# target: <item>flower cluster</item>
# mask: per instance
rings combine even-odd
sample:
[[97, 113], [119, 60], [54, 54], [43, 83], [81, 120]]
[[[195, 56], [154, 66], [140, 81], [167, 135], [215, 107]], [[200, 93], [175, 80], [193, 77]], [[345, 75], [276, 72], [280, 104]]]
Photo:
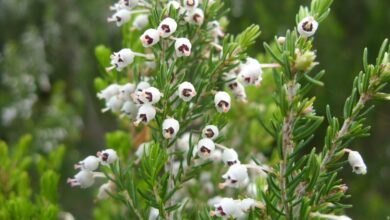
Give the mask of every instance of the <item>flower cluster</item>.
[[[81, 188], [86, 188], [91, 187], [94, 183], [96, 178], [106, 178], [105, 174], [100, 172], [96, 172], [100, 165], [107, 166], [116, 162], [118, 158], [116, 151], [112, 149], [105, 149], [105, 150], [97, 152], [96, 156], [91, 155], [86, 157], [86, 158], [74, 165], [74, 168], [81, 170], [72, 178], [68, 178], [66, 182], [73, 187], [78, 186]], [[103, 199], [108, 197], [107, 191], [111, 192], [115, 191], [115, 185], [110, 181], [107, 182], [100, 187], [98, 195], [98, 199]]]

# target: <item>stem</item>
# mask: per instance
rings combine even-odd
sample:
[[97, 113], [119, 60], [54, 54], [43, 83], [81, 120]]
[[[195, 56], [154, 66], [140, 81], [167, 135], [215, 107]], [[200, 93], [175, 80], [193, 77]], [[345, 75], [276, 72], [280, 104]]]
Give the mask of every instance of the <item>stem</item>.
[[[285, 176], [287, 167], [287, 163], [288, 155], [293, 151], [294, 145], [292, 140], [292, 136], [293, 124], [295, 119], [293, 111], [292, 112], [291, 108], [285, 117], [283, 122], [282, 131], [282, 160], [280, 164], [280, 176], [279, 185], [281, 192], [281, 198], [284, 209], [285, 215], [285, 219], [288, 220], [289, 218], [289, 205], [287, 195], [286, 182], [286, 178]], [[295, 87], [296, 77], [294, 76], [293, 80], [287, 83], [288, 100], [290, 109], [294, 98], [295, 94]]]
[[335, 137], [332, 141], [332, 144], [329, 150], [325, 156], [321, 164], [320, 170], [323, 172], [326, 170], [326, 166], [330, 161], [333, 157], [335, 153], [340, 141], [348, 132], [350, 127], [360, 112], [364, 107], [368, 100], [370, 100], [370, 95], [366, 93], [361, 95], [358, 102], [353, 109], [350, 117], [344, 120], [342, 127]]
[[216, 143], [215, 142], [215, 146], [220, 148], [224, 150], [229, 150], [229, 148], [223, 145]]

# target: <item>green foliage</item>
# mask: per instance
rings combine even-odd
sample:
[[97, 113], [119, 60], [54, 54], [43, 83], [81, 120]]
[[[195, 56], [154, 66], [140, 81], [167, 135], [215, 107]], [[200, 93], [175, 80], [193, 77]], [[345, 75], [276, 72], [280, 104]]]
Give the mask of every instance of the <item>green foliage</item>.
[[[0, 169], [0, 219], [57, 219], [60, 209], [58, 206], [57, 189], [59, 181], [59, 175], [53, 170], [58, 168], [48, 163], [44, 164], [40, 163], [36, 170], [43, 175], [38, 175], [39, 181], [39, 191], [32, 186], [30, 177], [32, 174], [31, 170], [35, 170], [32, 165], [36, 162], [34, 158], [35, 155], [31, 155], [31, 151], [32, 137], [29, 135], [25, 135], [10, 149], [5, 142], [0, 141], [0, 159], [2, 162]], [[41, 158], [40, 160], [50, 161], [50, 157], [61, 161], [63, 153], [53, 152], [48, 158]], [[40, 167], [44, 170], [39, 171]]]

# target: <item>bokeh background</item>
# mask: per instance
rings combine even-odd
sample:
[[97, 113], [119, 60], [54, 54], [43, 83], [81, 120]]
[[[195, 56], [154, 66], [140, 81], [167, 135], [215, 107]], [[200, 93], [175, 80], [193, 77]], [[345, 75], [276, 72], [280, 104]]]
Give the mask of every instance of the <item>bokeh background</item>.
[[[74, 190], [64, 184], [67, 177], [73, 174], [72, 165], [80, 158], [103, 147], [106, 142], [107, 133], [115, 130], [118, 126], [115, 117], [100, 113], [101, 103], [97, 101], [93, 81], [99, 74], [97, 63], [94, 56], [94, 47], [99, 44], [106, 44], [113, 48], [119, 48], [121, 44], [120, 31], [115, 27], [106, 23], [106, 18], [109, 14], [108, 6], [114, 2], [101, 0], [87, 1], [67, 0], [57, 1], [35, 0], [0, 0], [0, 138], [12, 145], [24, 134], [31, 134], [33, 138], [28, 152], [46, 155], [60, 144], [67, 146], [64, 161], [59, 171], [61, 175], [58, 200], [62, 209], [73, 213], [77, 219], [90, 219], [99, 213], [94, 207], [99, 206], [93, 202], [93, 190]], [[362, 51], [364, 47], [369, 47], [369, 58], [372, 62], [383, 39], [390, 37], [390, 0], [344, 0], [334, 2], [330, 16], [320, 26], [315, 43], [318, 53], [319, 66], [327, 71], [324, 79], [325, 87], [318, 88], [311, 94], [317, 96], [315, 110], [320, 114], [324, 114], [325, 106], [329, 104], [336, 115], [341, 115], [343, 104], [351, 89], [353, 77], [361, 70]], [[355, 143], [352, 147], [362, 153], [368, 166], [368, 176], [353, 176], [348, 167], [341, 173], [349, 187], [349, 191], [352, 197], [345, 202], [355, 205], [345, 212], [355, 219], [384, 219], [390, 215], [390, 103], [377, 103], [375, 111], [371, 114], [367, 122], [372, 125], [372, 135]], [[302, 0], [227, 0], [226, 4], [232, 9], [229, 14], [230, 24], [226, 32], [237, 33], [253, 23], [261, 25], [262, 34], [255, 47], [251, 48], [250, 55], [262, 58], [263, 49], [262, 42], [272, 40], [275, 35], [281, 34], [295, 25], [295, 15], [300, 5], [310, 3]], [[249, 117], [241, 142], [251, 151], [262, 152], [267, 156], [272, 157], [272, 142], [255, 119], [259, 116], [246, 112]], [[266, 118], [273, 107], [268, 105], [272, 93], [271, 81], [265, 75], [264, 90], [249, 90], [249, 99], [263, 103], [264, 108], [269, 108], [261, 118]], [[322, 147], [325, 124], [317, 133], [313, 146]], [[231, 115], [232, 120], [240, 120], [240, 113], [247, 110], [238, 106]], [[33, 186], [36, 178], [30, 178]]]

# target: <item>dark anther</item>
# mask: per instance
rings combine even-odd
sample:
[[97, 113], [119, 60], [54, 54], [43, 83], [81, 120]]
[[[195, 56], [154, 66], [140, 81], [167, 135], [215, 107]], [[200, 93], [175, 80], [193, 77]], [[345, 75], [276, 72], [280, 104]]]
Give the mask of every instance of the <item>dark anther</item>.
[[305, 21], [302, 25], [303, 30], [309, 32], [313, 30], [313, 26], [311, 22], [306, 21], [306, 23]]
[[182, 94], [184, 95], [182, 96], [188, 97], [192, 96], [191, 95], [192, 90], [190, 89], [183, 89]]
[[210, 129], [206, 129], [205, 135], [207, 136], [205, 137], [211, 138], [215, 135], [212, 129], [208, 128]]
[[161, 27], [161, 29], [165, 31], [166, 33], [170, 33], [171, 31], [169, 25], [165, 24], [164, 23]]
[[202, 153], [206, 153], [204, 152], [210, 153], [211, 151], [207, 148], [203, 146], [202, 146], [200, 150]]

